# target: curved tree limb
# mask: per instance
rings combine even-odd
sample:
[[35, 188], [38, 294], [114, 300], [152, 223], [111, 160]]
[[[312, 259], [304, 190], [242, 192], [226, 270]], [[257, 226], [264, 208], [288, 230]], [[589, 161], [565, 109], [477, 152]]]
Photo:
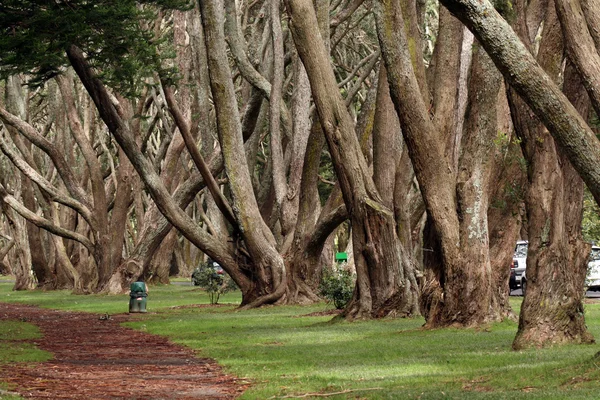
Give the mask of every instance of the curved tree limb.
[[44, 191], [49, 195], [51, 200], [58, 202], [71, 208], [83, 216], [84, 219], [89, 223], [93, 219], [92, 214], [88, 208], [83, 204], [68, 196], [62, 193], [57, 189], [26, 162], [12, 149], [5, 140], [4, 135], [0, 133], [0, 148], [3, 152], [21, 172], [34, 182]]
[[362, 84], [370, 74], [378, 63], [381, 53], [378, 49], [368, 57], [366, 59], [368, 63], [364, 71], [359, 77], [348, 92], [345, 103], [348, 108], [353, 102], [355, 97], [358, 93]]
[[237, 13], [235, 4], [235, 0], [224, 0], [225, 10], [225, 29], [227, 33], [226, 38], [231, 50], [231, 53], [241, 74], [248, 82], [261, 91], [264, 97], [269, 99], [271, 94], [271, 83], [256, 70], [248, 58], [244, 49], [246, 47], [240, 33], [236, 17]]
[[541, 120], [561, 147], [592, 193], [597, 203], [600, 204], [600, 143], [585, 121], [558, 87], [539, 65], [508, 24], [498, 13], [488, 0], [440, 0], [444, 5], [471, 30], [483, 46], [505, 78]]
[[191, 242], [221, 264], [228, 274], [241, 286], [250, 284], [248, 279], [240, 270], [232, 268], [236, 263], [227, 244], [199, 229], [196, 224], [175, 202], [150, 163], [139, 150], [133, 136], [113, 105], [106, 89], [102, 83], [95, 75], [83, 54], [82, 50], [72, 44], [67, 51], [67, 55], [76, 72], [95, 103], [101, 117], [143, 180], [156, 205], [170, 223], [174, 226]]
[[13, 127], [26, 137], [27, 139], [46, 153], [51, 159], [56, 166], [56, 168], [69, 192], [73, 196], [80, 202], [88, 207], [91, 206], [88, 196], [80, 186], [69, 164], [59, 149], [55, 145], [40, 134], [34, 127], [0, 107], [0, 118], [4, 123]]
[[15, 198], [7, 192], [4, 186], [0, 182], [0, 199], [7, 204], [20, 215], [27, 220], [40, 228], [44, 229], [56, 235], [79, 242], [83, 245], [92, 253], [94, 253], [94, 244], [86, 237], [82, 235], [63, 228], [56, 225], [50, 221], [38, 215], [24, 206]]
[[331, 20], [330, 23], [331, 28], [334, 29], [338, 27], [342, 23], [352, 16], [355, 11], [364, 3], [364, 0], [354, 0], [345, 7], [344, 9], [337, 13], [335, 15]]
[[178, 107], [173, 95], [172, 89], [162, 80], [163, 89], [169, 109], [184, 140], [187, 148], [195, 164], [203, 178], [215, 202], [225, 217], [232, 226], [237, 227], [238, 225], [232, 210], [227, 200], [220, 191], [219, 187], [203, 157], [196, 145], [186, 122]]
[[[239, 30], [236, 17], [237, 13], [234, 0], [225, 0], [225, 21], [224, 28], [227, 33], [226, 38], [228, 44], [235, 62], [241, 74], [251, 85], [259, 90], [265, 99], [270, 100], [272, 88], [271, 83], [258, 71], [254, 67], [248, 58], [245, 51], [246, 46]], [[288, 132], [292, 125], [291, 118], [285, 104], [281, 102], [280, 107], [280, 113], [284, 128]]]

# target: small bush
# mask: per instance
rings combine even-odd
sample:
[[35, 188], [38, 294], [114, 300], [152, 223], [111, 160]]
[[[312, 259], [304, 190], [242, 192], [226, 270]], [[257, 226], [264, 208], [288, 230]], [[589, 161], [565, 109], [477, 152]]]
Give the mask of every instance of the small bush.
[[228, 292], [237, 289], [237, 286], [231, 277], [216, 263], [210, 260], [209, 262], [202, 264], [194, 270], [192, 277], [192, 281], [195, 286], [199, 286], [209, 294], [210, 302], [212, 304], [217, 304], [219, 299], [220, 295]]
[[352, 297], [355, 281], [353, 274], [349, 271], [343, 268], [336, 270], [332, 268], [325, 268], [324, 267], [320, 285], [320, 292], [323, 297], [329, 301], [333, 302], [337, 309], [343, 309]]

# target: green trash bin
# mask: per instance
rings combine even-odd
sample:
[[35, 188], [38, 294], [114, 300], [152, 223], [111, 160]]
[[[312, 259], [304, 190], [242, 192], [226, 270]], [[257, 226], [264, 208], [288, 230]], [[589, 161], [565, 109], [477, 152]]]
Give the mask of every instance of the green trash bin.
[[336, 262], [339, 263], [347, 262], [348, 258], [348, 254], [345, 252], [337, 252], [335, 255]]
[[142, 281], [138, 281], [131, 284], [130, 290], [129, 313], [143, 313], [147, 312], [146, 307], [148, 293], [146, 284]]

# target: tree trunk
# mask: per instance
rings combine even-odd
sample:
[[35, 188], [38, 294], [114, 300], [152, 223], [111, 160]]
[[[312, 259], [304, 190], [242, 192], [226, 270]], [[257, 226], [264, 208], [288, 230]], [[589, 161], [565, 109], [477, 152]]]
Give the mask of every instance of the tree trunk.
[[[360, 147], [351, 118], [345, 107], [345, 103], [340, 94], [330, 65], [328, 52], [323, 41], [314, 28], [318, 24], [312, 2], [303, 0], [288, 0], [286, 5], [291, 18], [291, 28], [293, 38], [308, 75], [317, 111], [324, 131], [345, 202], [350, 211], [357, 279], [354, 299], [348, 304], [344, 312], [345, 317], [351, 319], [380, 317], [390, 314], [405, 313], [407, 299], [402, 291], [404, 283], [396, 276], [389, 276], [388, 271], [401, 271], [400, 242], [396, 234], [394, 217], [392, 212], [384, 206], [375, 186]], [[393, 290], [386, 290], [388, 279], [392, 279]]]
[[10, 267], [10, 263], [7, 264], [5, 261], [5, 257], [8, 255], [9, 251], [13, 248], [15, 243], [14, 239], [10, 238], [9, 241], [0, 248], [0, 274], [3, 275], [7, 275], [12, 274], [12, 270]]
[[573, 166], [585, 182], [595, 198], [596, 202], [600, 204], [600, 143], [585, 121], [552, 80], [537, 63], [532, 55], [518, 38], [505, 19], [501, 17], [488, 0], [442, 0], [441, 2], [471, 30], [486, 50], [507, 81], [524, 100], [546, 126]]
[[239, 118], [235, 93], [227, 60], [223, 27], [223, 12], [218, 2], [211, 0], [199, 2], [204, 29], [212, 94], [215, 105], [219, 138], [222, 150], [226, 173], [229, 179], [229, 186], [233, 200], [237, 223], [247, 250], [250, 256], [251, 262], [249, 266], [258, 277], [255, 283], [259, 297], [253, 301], [244, 300], [247, 307], [253, 307], [279, 300], [286, 290], [287, 272], [283, 259], [276, 249], [275, 239], [262, 217], [253, 190], [251, 177], [244, 151], [242, 129]]
[[144, 271], [143, 276], [145, 281], [150, 284], [167, 284], [170, 282], [169, 277], [170, 265], [176, 246], [178, 246], [177, 239], [177, 231], [171, 230], [165, 239], [161, 242], [161, 246], [154, 254], [146, 270]]
[[[441, 321], [450, 321], [455, 318], [477, 324], [502, 319], [498, 310], [493, 308], [493, 289], [494, 283], [489, 250], [488, 213], [491, 174], [494, 166], [493, 162], [494, 140], [497, 136], [497, 111], [496, 106], [502, 78], [485, 52], [479, 45], [475, 44], [473, 48], [474, 53], [469, 88], [469, 101], [462, 141], [456, 187], [458, 199], [458, 212], [460, 224], [459, 233], [461, 248], [459, 265], [446, 266], [444, 288], [444, 314], [439, 317]], [[455, 317], [456, 313], [461, 313], [461, 317]], [[428, 323], [436, 324], [431, 318]]]
[[[521, 308], [518, 332], [513, 343], [513, 348], [520, 349], [532, 346], [538, 347], [569, 342], [582, 343], [593, 343], [593, 338], [586, 328], [582, 302], [590, 245], [583, 242], [581, 232], [583, 192], [583, 182], [541, 122], [533, 120], [523, 129], [517, 130], [521, 135], [523, 152], [527, 155], [529, 185], [526, 196], [529, 242], [527, 258], [527, 292]], [[562, 65], [562, 57], [555, 56], [562, 53], [562, 33], [553, 7], [549, 7], [544, 26], [538, 59], [550, 76], [558, 80]], [[581, 98], [580, 93], [583, 88], [572, 67], [566, 69], [564, 89], [569, 98], [580, 99], [574, 104], [583, 115], [587, 115], [589, 100]], [[518, 111], [525, 113], [529, 111], [521, 107]], [[521, 113], [521, 121], [526, 120]]]
[[0, 204], [11, 228], [11, 235], [15, 242], [14, 250], [16, 251], [16, 262], [11, 265], [12, 272], [15, 276], [15, 283], [12, 290], [29, 290], [33, 289], [35, 285], [34, 276], [31, 271], [31, 257], [27, 240], [27, 231], [25, 227], [26, 220], [19, 217], [16, 214], [6, 203], [0, 200]]
[[[406, 166], [401, 163], [406, 154], [401, 157], [396, 156], [402, 153], [402, 141], [400, 124], [390, 96], [386, 70], [381, 65], [379, 74], [377, 100], [373, 132], [373, 174], [375, 183], [383, 198], [384, 204], [391, 209], [397, 210], [397, 204], [396, 195], [400, 193], [403, 200], [407, 200], [406, 192], [408, 187], [412, 184], [411, 180], [402, 180], [399, 175], [413, 176], [410, 169], [399, 170]], [[399, 242], [401, 265], [399, 270], [387, 269], [382, 266], [382, 276], [388, 276], [387, 280], [372, 283], [382, 292], [393, 293], [398, 290], [403, 291], [402, 295], [406, 300], [405, 308], [399, 314], [416, 315], [420, 314], [418, 308], [420, 292], [417, 282], [416, 263], [411, 252], [412, 246], [410, 237], [406, 237], [406, 232], [401, 232], [407, 228], [410, 234], [410, 224], [406, 225], [406, 218], [398, 220], [398, 213], [394, 212]], [[396, 189], [397, 183], [403, 186]], [[404, 237], [399, 236], [404, 233]]]
[[85, 161], [86, 171], [89, 181], [93, 203], [92, 211], [93, 215], [89, 222], [89, 227], [95, 243], [95, 248], [92, 255], [96, 261], [98, 272], [98, 287], [102, 287], [110, 277], [115, 266], [111, 257], [116, 253], [111, 249], [111, 238], [122, 236], [122, 232], [110, 231], [110, 223], [108, 213], [108, 203], [101, 166], [92, 144], [83, 130], [83, 125], [80, 119], [74, 97], [75, 90], [71, 77], [59, 76], [57, 81], [64, 104], [71, 134]]
[[[338, 208], [342, 203], [341, 197], [331, 194], [325, 206], [321, 207], [318, 189], [320, 163], [325, 143], [325, 139], [319, 117], [313, 113], [311, 126], [310, 100], [311, 96], [310, 81], [300, 57], [296, 54], [294, 66], [295, 70], [294, 95], [292, 99], [293, 125], [293, 134], [288, 195], [282, 206], [282, 233], [292, 239], [289, 245], [284, 241], [283, 251], [288, 261], [288, 281], [285, 299], [286, 303], [308, 304], [319, 300], [318, 293], [323, 267], [331, 263], [327, 256], [331, 254], [331, 233], [340, 221], [347, 218], [345, 211]], [[329, 1], [317, 1], [315, 5], [317, 12], [318, 26], [327, 49], [329, 47]]]
[[[320, 257], [323, 249], [322, 245], [313, 245], [307, 244], [316, 236], [314, 232], [318, 221], [322, 221], [319, 215], [322, 211], [317, 188], [318, 180], [318, 172], [322, 150], [325, 144], [325, 140], [320, 123], [317, 119], [313, 124], [305, 153], [302, 172], [302, 176], [298, 193], [298, 214], [293, 241], [287, 257], [288, 261], [288, 280], [286, 294], [286, 302], [291, 303], [305, 304], [319, 300], [315, 293], [316, 288], [310, 283], [320, 279]], [[316, 243], [323, 243], [330, 231], [325, 235], [318, 235], [319, 239]]]
[[507, 143], [501, 146], [509, 146], [506, 152], [496, 151], [496, 165], [502, 166], [501, 170], [497, 172], [497, 177], [490, 181], [495, 183], [495, 190], [491, 190], [490, 206], [488, 210], [488, 223], [491, 259], [493, 300], [496, 308], [500, 311], [502, 316], [516, 320], [517, 316], [513, 312], [509, 302], [510, 288], [509, 289], [510, 267], [514, 253], [515, 243], [520, 238], [521, 218], [524, 212], [523, 201], [526, 184], [526, 174], [523, 167], [521, 150], [511, 137], [506, 137]]
[[[30, 222], [18, 216], [4, 203], [2, 206], [12, 229], [12, 236], [16, 245], [15, 247], [18, 263], [12, 269], [16, 279], [14, 287], [14, 290], [28, 290], [34, 287], [34, 277], [31, 270], [34, 259], [36, 262], [36, 267], [40, 267], [41, 258], [44, 253], [32, 255], [30, 246], [33, 242], [34, 246], [40, 242], [36, 241], [40, 236], [30, 238], [28, 234], [31, 229], [35, 233], [35, 227], [30, 227]], [[7, 80], [6, 89], [7, 109], [16, 114], [21, 118], [26, 118], [26, 103], [21, 85], [21, 79], [17, 77], [12, 77]], [[18, 172], [18, 176], [13, 176], [18, 181], [13, 184], [18, 190], [30, 200], [32, 199], [26, 195], [30, 194], [31, 184], [26, 176]], [[7, 125], [8, 130], [15, 129]], [[35, 250], [39, 252], [41, 250], [38, 246]]]
[[[46, 255], [42, 246], [40, 229], [31, 222], [26, 221], [27, 233], [32, 263], [31, 267], [37, 279], [39, 287], [51, 287], [52, 280], [48, 270], [48, 264], [46, 260]], [[6, 94], [7, 102], [6, 107], [8, 111], [17, 116], [23, 120], [27, 118], [26, 110], [27, 106], [25, 97], [28, 95], [23, 90], [22, 81], [17, 75], [7, 80]], [[29, 210], [36, 210], [38, 206], [36, 203], [33, 191], [33, 184], [26, 176], [22, 176], [22, 193], [23, 203]], [[18, 135], [18, 132], [13, 128], [7, 128], [12, 136]], [[22, 144], [31, 150], [31, 143]]]
[[[46, 258], [46, 254], [42, 245], [42, 230], [29, 221], [26, 223], [32, 258], [32, 269], [37, 281], [37, 286], [43, 288], [53, 288], [54, 284], [49, 268], [49, 264]], [[24, 178], [23, 183], [23, 202], [26, 207], [33, 210], [37, 208], [33, 192], [33, 187], [31, 182], [28, 178]]]
[[[493, 143], [497, 133], [497, 104], [501, 78], [483, 51], [475, 52], [469, 89], [469, 106], [461, 142], [460, 158], [457, 167], [455, 163], [456, 124], [447, 121], [463, 118], [456, 114], [458, 88], [456, 84], [460, 67], [457, 62], [460, 53], [456, 48], [461, 42], [461, 30], [448, 15], [444, 20], [448, 28], [454, 27], [452, 38], [445, 38], [448, 49], [436, 49], [436, 60], [448, 60], [437, 67], [435, 90], [444, 90], [448, 86], [454, 89], [437, 94], [434, 98], [436, 126], [431, 121], [428, 104], [424, 100], [409, 55], [410, 44], [404, 32], [405, 21], [398, 2], [376, 2], [374, 8], [379, 39], [388, 74], [391, 95], [401, 122], [402, 130], [424, 200], [429, 220], [424, 234], [426, 275], [422, 295], [422, 310], [430, 328], [453, 325], [472, 326], [500, 319], [505, 314], [498, 307], [492, 288], [496, 283], [492, 271], [487, 217], [493, 167]], [[453, 86], [443, 84], [441, 89], [436, 88], [444, 79], [453, 82]], [[454, 48], [448, 53], [442, 51]]]

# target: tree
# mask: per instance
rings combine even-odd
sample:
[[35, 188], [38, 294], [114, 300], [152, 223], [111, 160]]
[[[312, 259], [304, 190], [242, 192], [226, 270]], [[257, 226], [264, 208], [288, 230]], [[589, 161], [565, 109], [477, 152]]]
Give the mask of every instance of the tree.
[[[559, 153], [563, 152], [594, 194], [597, 202], [600, 198], [596, 192], [598, 161], [598, 143], [591, 130], [574, 106], [552, 81], [502, 18], [493, 9], [488, 2], [477, 3], [466, 1], [449, 1], [445, 3], [452, 12], [464, 21], [479, 39], [507, 80], [546, 126], [560, 148]], [[539, 287], [525, 303], [524, 313], [521, 317], [520, 329], [514, 344], [517, 349], [529, 345], [568, 341], [585, 342], [592, 340], [584, 325], [581, 310], [581, 295], [577, 293], [582, 288], [584, 276], [583, 268], [587, 247], [581, 243], [581, 229], [567, 224], [563, 231], [561, 222], [553, 226], [552, 222], [564, 218], [580, 221], [581, 206], [575, 207], [572, 211], [574, 216], [559, 210], [534, 207], [530, 198], [529, 213], [541, 213], [532, 216], [530, 226], [535, 236], [531, 252], [533, 256], [532, 271]], [[533, 303], [539, 303], [542, 290], [548, 292], [548, 285], [564, 295], [574, 296], [566, 305], [559, 301], [548, 299], [549, 306], [542, 309], [531, 307]], [[569, 175], [568, 164], [564, 168], [564, 181], [560, 182], [560, 176], [550, 184], [559, 189], [568, 182], [567, 194], [579, 196], [576, 203], [581, 201], [582, 189], [571, 186], [576, 180]], [[532, 168], [544, 168], [556, 161], [549, 159], [543, 160], [541, 156], [557, 159], [556, 153], [552, 151], [536, 152], [530, 157], [539, 157]], [[531, 178], [533, 185], [544, 184], [543, 179], [550, 177], [544, 174]], [[573, 90], [572, 95], [577, 94], [577, 84], [567, 80], [566, 90]], [[555, 276], [564, 276], [566, 281], [556, 287], [552, 282]], [[534, 336], [538, 330], [546, 331], [556, 329], [555, 334], [545, 334], [538, 338]], [[535, 140], [547, 146], [554, 146], [551, 140]], [[548, 62], [547, 67], [556, 70], [559, 62]], [[569, 248], [565, 249], [565, 241], [569, 241]], [[548, 212], [554, 213], [553, 218], [548, 217]], [[529, 194], [535, 193], [535, 189], [531, 188]], [[558, 53], [551, 51], [553, 57]], [[541, 247], [549, 245], [547, 250]], [[560, 11], [561, 3], [556, 8]], [[555, 202], [559, 204], [566, 200]]]
[[[77, 11], [73, 21], [93, 23], [102, 31], [121, 32], [122, 44], [132, 55], [128, 69], [118, 67], [110, 56], [105, 63], [98, 59], [101, 50], [115, 48], [115, 43], [98, 42], [99, 50], [85, 41], [94, 36], [85, 29], [80, 36], [69, 30], [57, 32], [61, 46], [49, 48], [54, 58], [43, 67], [56, 73], [65, 62], [62, 53], [66, 48], [71, 63], [93, 99], [100, 115], [142, 177], [159, 210], [194, 244], [220, 262], [237, 281], [244, 294], [244, 303], [257, 305], [264, 301], [314, 301], [315, 280], [327, 239], [339, 223], [349, 216], [352, 221], [353, 242], [359, 275], [358, 289], [346, 312], [350, 318], [415, 313], [417, 293], [415, 267], [410, 248], [413, 224], [407, 224], [406, 197], [413, 180], [407, 153], [397, 158], [402, 164], [390, 163], [386, 140], [399, 143], [391, 121], [386, 86], [373, 84], [366, 101], [359, 102], [355, 99], [364, 82], [368, 82], [380, 54], [359, 41], [353, 46], [370, 50], [361, 60], [353, 60], [344, 44], [350, 28], [370, 15], [356, 3], [341, 7], [330, 23], [327, 5], [318, 3], [316, 20], [324, 38], [318, 60], [307, 56], [302, 44], [298, 46], [300, 59], [312, 67], [306, 76], [297, 61], [294, 76], [297, 97], [292, 99], [294, 111], [291, 127], [286, 103], [278, 100], [282, 87], [282, 59], [277, 8], [264, 3], [265, 14], [255, 9], [250, 11], [256, 22], [248, 31], [269, 33], [261, 68], [256, 69], [248, 60], [258, 48], [256, 39], [246, 50], [239, 32], [234, 3], [226, 1], [228, 41], [240, 75], [250, 83], [241, 89], [248, 100], [239, 126], [236, 100], [231, 84], [233, 74], [227, 67], [224, 36], [214, 19], [220, 17], [222, 10], [215, 4], [203, 3], [202, 21], [209, 55], [220, 60], [208, 60], [209, 71], [229, 192], [226, 201], [218, 201], [220, 196], [214, 185], [209, 185], [211, 195], [226, 216], [229, 201], [237, 215], [229, 219], [229, 228], [208, 234], [201, 233], [197, 223], [179, 210], [187, 206], [201, 187], [219, 173], [218, 162], [206, 173], [189, 137], [185, 141], [202, 176], [193, 174], [176, 189], [177, 181], [171, 180], [174, 170], [166, 167], [162, 172], [162, 184], [158, 176], [162, 154], [177, 154], [183, 143], [176, 135], [172, 141], [168, 134], [176, 125], [184, 140], [195, 126], [189, 117], [178, 117], [179, 102], [185, 102], [185, 86], [176, 92], [181, 98], [170, 96], [170, 76], [156, 63], [158, 35], [152, 37], [151, 47], [143, 47], [141, 38], [151, 37], [148, 29], [137, 33], [135, 24], [114, 25], [95, 18], [83, 4], [75, 3], [73, 9], [57, 7], [48, 9], [49, 16], [65, 18], [71, 11]], [[150, 259], [169, 231], [169, 224], [153, 211], [146, 214], [136, 198], [135, 224], [141, 228], [138, 245], [107, 286], [111, 292], [123, 286], [142, 270], [149, 272]], [[451, 50], [460, 45], [460, 26], [455, 22], [441, 25], [452, 34], [442, 36], [436, 55], [439, 64], [452, 59], [454, 67], [435, 74], [439, 86], [450, 90], [437, 92], [439, 99], [435, 101], [440, 126], [444, 125], [443, 152], [454, 153], [453, 124], [449, 115], [454, 112], [458, 58]], [[133, 107], [115, 91], [106, 90], [103, 81], [118, 89], [133, 79], [112, 79], [143, 75], [153, 68], [163, 80], [162, 88], [152, 88], [152, 101], [140, 97], [136, 113], [128, 115], [122, 111]], [[322, 133], [328, 138], [329, 152], [338, 176], [339, 186], [324, 204], [318, 219], [317, 173], [323, 145]], [[165, 131], [156, 154], [145, 155], [148, 135], [136, 130], [137, 120], [130, 115], [143, 115], [150, 106], [157, 113], [150, 118]], [[376, 122], [376, 183], [367, 160], [372, 160], [367, 139], [372, 131], [372, 117]], [[423, 94], [428, 90], [418, 45], [409, 56], [415, 65]], [[264, 132], [270, 133], [266, 162], [256, 167], [258, 144]], [[312, 82], [319, 118], [314, 118], [309, 130], [308, 80]], [[412, 40], [418, 42], [417, 11], [413, 6], [406, 8]], [[105, 1], [108, 15], [131, 15], [134, 20], [141, 16], [128, 3], [117, 10], [108, 10], [112, 5]], [[30, 72], [40, 64], [26, 52], [27, 63], [14, 70]], [[338, 83], [328, 61], [329, 53], [342, 67], [335, 71], [344, 81]], [[240, 138], [252, 137], [248, 145], [251, 154], [244, 161]], [[169, 121], [160, 103], [163, 94], [174, 122]], [[283, 194], [282, 171], [289, 171], [287, 193]], [[335, 119], [339, 120], [343, 141], [337, 144]], [[126, 93], [139, 97], [139, 87], [129, 86]], [[135, 68], [135, 60], [149, 61], [145, 68]], [[353, 115], [360, 106], [359, 125], [354, 126]], [[291, 271], [283, 290], [282, 272]], [[345, 100], [337, 93], [339, 86], [349, 95]], [[326, 81], [318, 81], [322, 70], [328, 71]], [[358, 64], [354, 69], [344, 66], [348, 60]], [[383, 172], [399, 171], [383, 180]], [[281, 254], [287, 254], [288, 266], [281, 261]], [[152, 9], [146, 3], [142, 10], [146, 13]], [[34, 25], [43, 34], [45, 25]], [[151, 20], [147, 18], [142, 22], [151, 28]], [[45, 46], [44, 35], [39, 35], [40, 43]], [[279, 131], [284, 133], [282, 141], [276, 137]], [[313, 36], [310, 27], [300, 27]], [[327, 91], [322, 90], [321, 82], [326, 82]], [[263, 107], [265, 99], [269, 100], [270, 107]], [[261, 121], [269, 122], [268, 132]], [[340, 201], [340, 189], [346, 208]], [[112, 35], [101, 38], [110, 42]], [[166, 244], [164, 256], [169, 257]]]
[[476, 2], [469, 0], [442, 0], [443, 4], [473, 32], [492, 59], [507, 81], [515, 90], [544, 124], [567, 156], [592, 193], [597, 202], [600, 202], [600, 144], [587, 124], [574, 107], [538, 64], [532, 55], [518, 38], [507, 22], [503, 19], [488, 1]]
[[[589, 342], [593, 340], [585, 325], [583, 310], [584, 283], [590, 246], [582, 240], [581, 226], [583, 199], [583, 182], [540, 121], [529, 117], [529, 109], [515, 96], [510, 96], [517, 133], [520, 135], [523, 151], [527, 155], [529, 183], [526, 198], [529, 241], [527, 264], [528, 290], [521, 310], [519, 329], [513, 345], [517, 349], [533, 345], [541, 346], [547, 343], [574, 342]], [[555, 10], [550, 4], [543, 23], [544, 29], [537, 58], [540, 64], [557, 82], [560, 78], [563, 61], [557, 54], [562, 54], [562, 33]], [[564, 72], [563, 90], [582, 116], [588, 115], [589, 100], [572, 65], [568, 64]], [[523, 14], [516, 23], [520, 32], [527, 33]], [[524, 42], [529, 39], [528, 35], [523, 38]]]
[[[69, 157], [87, 160], [85, 180], [71, 180], [67, 168], [60, 168], [68, 194], [59, 199], [78, 211], [69, 213], [69, 224], [51, 223], [48, 212], [43, 219], [24, 198], [5, 196], [10, 205], [39, 226], [50, 231], [57, 244], [65, 238], [81, 242], [96, 255], [105, 229], [88, 222], [90, 231], [72, 223], [88, 212], [71, 199], [83, 202], [76, 184], [93, 187], [93, 211], [101, 213], [103, 221], [120, 221], [118, 237], [104, 242], [111, 261], [97, 257], [92, 264], [101, 273], [104, 290], [117, 293], [139, 276], [165, 281], [171, 261], [196, 263], [206, 254], [220, 263], [242, 290], [244, 307], [272, 303], [303, 303], [315, 301], [320, 268], [331, 261], [331, 240], [341, 222], [349, 221], [358, 284], [344, 315], [350, 319], [417, 314], [420, 277], [411, 246], [418, 240], [424, 207], [427, 211], [425, 273], [423, 308], [429, 326], [476, 325], [508, 316], [507, 264], [518, 232], [521, 168], [509, 125], [502, 77], [491, 63], [498, 59], [480, 35], [472, 46], [459, 21], [443, 8], [440, 13], [439, 32], [428, 66], [423, 61], [418, 23], [422, 9], [415, 2], [374, 3], [374, 15], [361, 1], [335, 4], [331, 16], [328, 1], [288, 0], [286, 9], [291, 18], [289, 27], [275, 0], [241, 5], [231, 1], [200, 1], [196, 10], [185, 13], [155, 6], [184, 6], [181, 2], [150, 1], [115, 4], [106, 0], [91, 8], [83, 1], [38, 8], [35, 21], [26, 19], [36, 2], [10, 3], [0, 17], [15, 22], [0, 43], [7, 71], [34, 74], [39, 84], [72, 65], [99, 116], [119, 146], [119, 154], [104, 141], [84, 143]], [[128, 190], [116, 177], [129, 171], [125, 157], [143, 181], [146, 192], [133, 180], [134, 195], [113, 197], [112, 187]], [[90, 146], [105, 143], [112, 154], [100, 177]], [[41, 61], [27, 45], [21, 53], [13, 45], [29, 38], [52, 56]], [[335, 170], [335, 180], [325, 191], [318, 171], [328, 163]], [[48, 41], [49, 18], [74, 21], [54, 32], [55, 40]], [[73, 116], [69, 129], [77, 139], [77, 99], [64, 108]], [[56, 79], [66, 99], [74, 91], [63, 77]], [[409, 209], [410, 197], [420, 198], [416, 185], [424, 197], [419, 206]], [[122, 242], [126, 238], [125, 256], [109, 243]], [[40, 178], [33, 190], [53, 190]], [[82, 25], [94, 26], [96, 31], [71, 29]], [[185, 253], [191, 242], [199, 251]], [[127, 52], [123, 66], [116, 59]]]
[[[226, 95], [216, 90], [213, 94], [219, 115], [221, 148], [226, 149], [234, 145], [233, 160], [224, 157], [225, 165], [233, 200], [236, 205], [238, 213], [234, 222], [233, 231], [235, 246], [242, 247], [239, 238], [243, 238], [244, 253], [233, 256], [234, 247], [229, 245], [223, 237], [218, 235], [208, 235], [199, 230], [173, 200], [148, 161], [140, 152], [127, 125], [113, 104], [105, 87], [90, 68], [84, 55], [78, 47], [72, 46], [67, 50], [71, 62], [92, 97], [101, 116], [144, 180], [150, 193], [158, 207], [171, 223], [200, 248], [219, 262], [239, 285], [243, 293], [243, 304], [255, 305], [278, 300], [283, 294], [285, 287], [285, 275], [279, 275], [284, 269], [281, 257], [274, 247], [275, 241], [269, 238], [270, 234], [257, 212], [258, 208], [251, 205], [253, 193], [247, 177], [249, 173], [242, 156], [240, 128], [234, 125], [228, 128], [222, 121], [231, 121], [230, 116], [237, 113], [231, 101], [234, 97], [230, 93]], [[224, 40], [218, 26], [207, 16], [204, 24], [208, 35], [218, 35], [218, 39], [207, 41], [213, 51], [209, 51], [212, 57], [223, 56]], [[228, 72], [221, 69], [227, 65], [222, 60], [214, 61], [209, 60], [211, 81], [225, 82], [232, 75]], [[207, 8], [202, 15], [217, 15], [221, 12], [208, 4], [204, 4]], [[265, 252], [264, 244], [272, 246], [270, 252]], [[180, 131], [185, 132], [185, 127], [179, 122]], [[265, 231], [257, 230], [257, 226], [263, 226]], [[175, 107], [170, 106], [172, 112], [176, 116]], [[165, 94], [169, 88], [165, 85]], [[267, 235], [262, 238], [255, 235]]]
[[[37, 244], [30, 247], [35, 253], [33, 266], [41, 285], [60, 286], [60, 273], [67, 274], [67, 286], [74, 287], [78, 292], [95, 290], [105, 284], [120, 261], [123, 247], [126, 216], [129, 205], [131, 171], [128, 163], [124, 160], [117, 171], [112, 171], [117, 175], [111, 183], [119, 182], [111, 188], [114, 192], [107, 192], [103, 178], [104, 172], [91, 142], [94, 135], [85, 131], [76, 108], [73, 85], [68, 77], [59, 77], [57, 82], [65, 109], [65, 116], [70, 125], [66, 128], [72, 137], [77, 155], [61, 151], [59, 141], [65, 141], [64, 136], [56, 135], [53, 142], [25, 121], [0, 107], [0, 119], [13, 130], [12, 141], [20, 149], [16, 152], [5, 138], [0, 143], [2, 151], [27, 178], [39, 185], [42, 191], [39, 199], [45, 203], [43, 207], [45, 218], [29, 217], [38, 207], [34, 199], [33, 188], [29, 187], [22, 207], [18, 212], [33, 223], [42, 224], [54, 231], [70, 232], [67, 237], [80, 241], [93, 258], [97, 266], [97, 271], [89, 275], [86, 271], [86, 259], [79, 264], [73, 265], [74, 255], [79, 249], [67, 249], [60, 240], [53, 240], [58, 267], [54, 277], [42, 266], [48, 262], [44, 258], [45, 253], [41, 241], [40, 233], [28, 228], [30, 241], [35, 238]], [[40, 166], [33, 158], [30, 145], [25, 145], [26, 142], [33, 144], [47, 155], [65, 183], [68, 193], [62, 191], [45, 178]], [[75, 233], [73, 228], [62, 229], [56, 203], [60, 203], [74, 210], [86, 224], [83, 235]], [[71, 156], [76, 159], [79, 155], [86, 161], [85, 171], [80, 178], [68, 161]], [[85, 121], [89, 129], [94, 123], [89, 121]], [[88, 233], [94, 239], [88, 240], [84, 235]], [[109, 203], [112, 203], [111, 212], [109, 218]], [[48, 131], [53, 131], [49, 124]]]
[[[386, 315], [392, 311], [408, 314], [412, 307], [408, 302], [412, 300], [403, 290], [407, 280], [403, 275], [405, 269], [401, 264], [403, 248], [396, 233], [394, 213], [385, 206], [378, 192], [366, 163], [351, 119], [338, 92], [334, 74], [329, 66], [328, 53], [320, 36], [311, 27], [318, 25], [312, 2], [291, 0], [285, 3], [291, 18], [291, 28], [296, 47], [306, 69], [318, 114], [328, 145], [352, 226], [354, 254], [357, 273], [357, 280], [354, 298], [344, 311], [348, 318], [368, 318], [379, 315]], [[392, 284], [389, 291], [382, 288], [382, 277]]]
[[[459, 25], [447, 12], [440, 12], [440, 38], [433, 54], [440, 66], [432, 71], [431, 86], [434, 91], [432, 103], [434, 118], [430, 118], [429, 98], [418, 78], [417, 68], [411, 60], [410, 36], [404, 31], [409, 19], [398, 3], [375, 2], [377, 30], [388, 75], [391, 96], [402, 127], [402, 131], [424, 199], [430, 223], [426, 236], [430, 238], [434, 253], [425, 259], [425, 265], [430, 271], [423, 294], [423, 306], [429, 327], [454, 325], [471, 326], [503, 318], [506, 314], [506, 307], [501, 299], [506, 289], [506, 274], [500, 276], [504, 283], [498, 281], [491, 268], [490, 241], [488, 226], [488, 211], [490, 203], [490, 193], [500, 176], [495, 170], [500, 167], [493, 163], [495, 150], [493, 145], [498, 133], [497, 111], [498, 95], [501, 85], [501, 78], [479, 47], [474, 47], [468, 106], [463, 130], [459, 130], [454, 123], [457, 104], [457, 81], [461, 41]], [[515, 244], [509, 240], [501, 243], [507, 249]], [[457, 134], [461, 145], [455, 147]]]

